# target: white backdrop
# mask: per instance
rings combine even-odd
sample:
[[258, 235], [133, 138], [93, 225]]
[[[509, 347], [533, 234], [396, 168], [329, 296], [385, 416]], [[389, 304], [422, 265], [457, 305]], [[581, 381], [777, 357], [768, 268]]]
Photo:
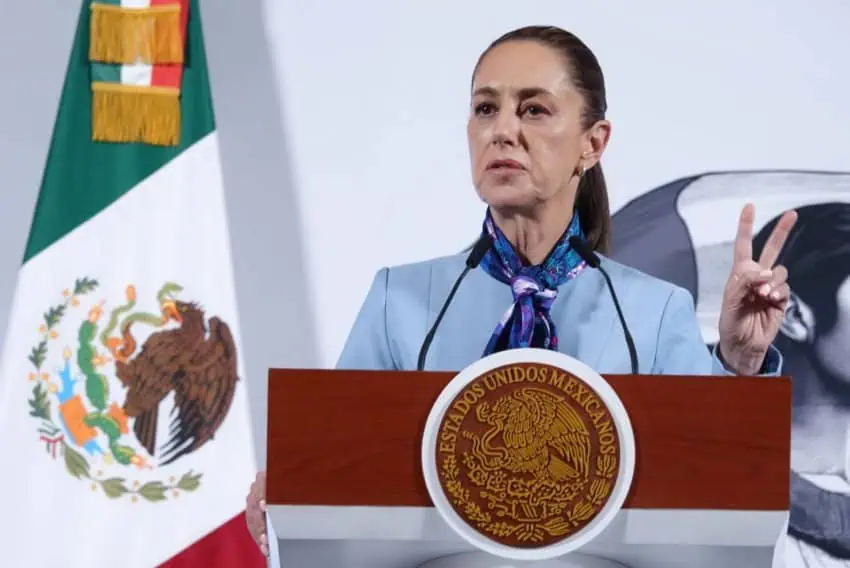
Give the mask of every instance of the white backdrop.
[[[615, 209], [632, 197], [679, 176], [715, 169], [753, 168], [850, 169], [850, 83], [845, 70], [850, 47], [850, 4], [843, 0], [717, 0], [709, 3], [666, 0], [587, 2], [493, 0], [461, 3], [451, 0], [422, 2], [319, 0], [203, 0], [203, 16], [222, 148], [238, 295], [260, 464], [265, 458], [265, 372], [271, 366], [332, 366], [374, 273], [379, 267], [459, 251], [477, 235], [483, 211], [469, 182], [465, 132], [470, 72], [481, 49], [503, 31], [534, 22], [564, 26], [580, 35], [599, 56], [607, 78], [614, 139], [603, 160]], [[46, 153], [79, 6], [79, 0], [0, 0], [0, 63], [5, 79], [0, 94], [0, 320], [5, 323]]]

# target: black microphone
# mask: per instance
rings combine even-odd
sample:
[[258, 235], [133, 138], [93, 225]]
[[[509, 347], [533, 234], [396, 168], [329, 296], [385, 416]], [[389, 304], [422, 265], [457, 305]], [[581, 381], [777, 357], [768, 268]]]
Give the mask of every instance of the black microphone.
[[587, 245], [584, 241], [576, 236], [569, 237], [570, 245], [590, 267], [597, 269], [601, 272], [606, 281], [609, 291], [611, 295], [623, 330], [629, 353], [631, 365], [632, 374], [638, 374], [638, 361], [636, 349], [631, 335], [622, 312], [613, 284], [607, 272], [602, 268], [600, 259]]
[[466, 260], [466, 266], [455, 282], [434, 323], [426, 336], [420, 349], [417, 367], [417, 371], [423, 371], [428, 351], [435, 335], [436, 331], [448, 308], [459, 286], [470, 270], [476, 268], [490, 248], [492, 244], [492, 238], [485, 231], [474, 245]]

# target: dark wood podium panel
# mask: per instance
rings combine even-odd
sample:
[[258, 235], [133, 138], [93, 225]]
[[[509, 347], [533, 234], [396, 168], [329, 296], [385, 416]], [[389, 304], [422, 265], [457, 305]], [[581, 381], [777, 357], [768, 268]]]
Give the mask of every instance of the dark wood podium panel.
[[[349, 506], [432, 506], [421, 471], [420, 444], [425, 422], [433, 402], [455, 373], [424, 372], [346, 371], [276, 369], [269, 371], [267, 495], [269, 504]], [[625, 508], [776, 510], [788, 510], [789, 499], [791, 414], [791, 384], [788, 378], [641, 376], [605, 376], [627, 407], [635, 433], [637, 448], [636, 471]]]

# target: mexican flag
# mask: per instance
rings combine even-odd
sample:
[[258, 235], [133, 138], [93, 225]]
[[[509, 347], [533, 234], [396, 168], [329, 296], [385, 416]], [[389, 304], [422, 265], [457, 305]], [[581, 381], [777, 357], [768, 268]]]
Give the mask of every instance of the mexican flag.
[[0, 446], [3, 452], [0, 497], [4, 519], [2, 546], [3, 566], [88, 568], [99, 567], [265, 566], [265, 560], [251, 540], [244, 522], [245, 495], [256, 472], [216, 131], [198, 0], [85, 0], [82, 9], [0, 360]]

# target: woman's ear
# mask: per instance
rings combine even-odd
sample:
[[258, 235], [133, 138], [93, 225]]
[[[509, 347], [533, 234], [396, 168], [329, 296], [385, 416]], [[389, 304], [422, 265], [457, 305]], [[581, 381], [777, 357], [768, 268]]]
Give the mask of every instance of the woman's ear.
[[611, 123], [606, 120], [599, 120], [586, 131], [585, 136], [586, 136], [581, 166], [585, 169], [589, 169], [596, 165], [600, 160], [608, 144], [611, 133]]
[[815, 323], [815, 319], [812, 309], [798, 296], [792, 292], [790, 296], [780, 328], [780, 332], [793, 341], [800, 343], [812, 343], [814, 339]]

